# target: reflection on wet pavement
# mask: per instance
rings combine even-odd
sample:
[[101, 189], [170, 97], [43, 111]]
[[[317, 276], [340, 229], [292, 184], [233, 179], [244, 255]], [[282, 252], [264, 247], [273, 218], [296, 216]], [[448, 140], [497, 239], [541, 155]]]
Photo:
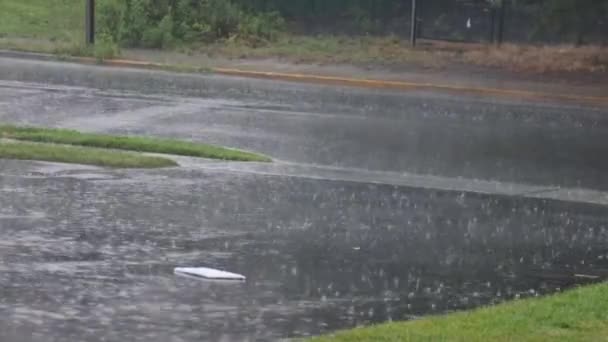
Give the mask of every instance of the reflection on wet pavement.
[[[179, 158], [181, 168], [154, 170], [109, 170], [94, 167], [0, 160], [0, 341], [264, 341], [318, 334], [375, 322], [408, 319], [560, 291], [571, 286], [608, 279], [608, 161], [601, 157], [607, 154], [608, 117], [605, 109], [566, 105], [505, 101], [419, 92], [396, 93], [242, 79], [0, 59], [0, 121], [102, 132], [152, 135], [221, 144], [266, 153], [277, 160], [272, 164], [226, 163]], [[246, 275], [247, 283], [227, 285], [174, 276], [174, 268], [192, 266], [216, 268]]]
[[[9, 93], [5, 98], [0, 98], [0, 121], [62, 127], [89, 131], [151, 135], [182, 138], [257, 151], [285, 161], [336, 167], [501, 181], [549, 186], [608, 190], [605, 174], [608, 170], [608, 161], [597, 156], [608, 154], [604, 138], [608, 133], [608, 117], [605, 109], [564, 105], [520, 103], [422, 93], [364, 92], [360, 90], [317, 87], [276, 83], [273, 90], [268, 90], [269, 83], [261, 81], [243, 81], [213, 78], [196, 80], [203, 82], [204, 87], [179, 88], [176, 80], [183, 76], [160, 73], [171, 85], [146, 94], [131, 91], [124, 91], [0, 81], [0, 94]], [[210, 92], [197, 97], [185, 96], [193, 89]], [[133, 82], [142, 76], [138, 73], [125, 80]], [[214, 84], [235, 83], [218, 90]], [[124, 72], [111, 77], [118, 79], [130, 74]], [[152, 84], [144, 79], [141, 86]], [[107, 72], [96, 76], [109, 77]], [[28, 91], [28, 96], [16, 95]]]
[[[10, 172], [0, 177], [0, 238], [1, 330], [17, 336], [29, 336], [34, 340], [85, 340], [190, 341], [200, 340], [249, 341], [309, 335], [374, 322], [407, 319], [421, 315], [463, 309], [520, 297], [538, 296], [592, 280], [574, 275], [608, 276], [607, 211], [605, 207], [535, 199], [418, 189], [395, 186], [248, 174], [226, 174], [209, 170], [175, 169], [143, 172], [116, 171], [104, 179], [22, 177]], [[173, 269], [178, 266], [207, 266], [242, 273], [249, 279], [244, 285], [228, 286], [174, 276]], [[32, 163], [3, 161], [3, 170], [40, 169]]]

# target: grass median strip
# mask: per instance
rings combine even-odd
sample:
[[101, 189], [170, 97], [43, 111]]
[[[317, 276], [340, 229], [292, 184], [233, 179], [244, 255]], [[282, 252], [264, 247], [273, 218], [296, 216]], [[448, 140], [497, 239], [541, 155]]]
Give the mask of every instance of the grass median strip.
[[555, 296], [518, 301], [472, 311], [402, 323], [393, 323], [343, 332], [330, 336], [313, 339], [309, 342], [338, 342], [347, 341], [351, 342], [426, 341], [546, 341], [608, 341], [608, 283], [575, 289]]
[[99, 134], [83, 133], [71, 130], [28, 127], [20, 127], [9, 125], [0, 125], [0, 137], [22, 141], [71, 145], [89, 147], [124, 150], [141, 152], [166, 154], [235, 161], [247, 161], [268, 162], [272, 160], [265, 156], [253, 153], [216, 146], [168, 139], [163, 139], [129, 136], [116, 136]]
[[51, 144], [42, 144], [16, 141], [12, 142], [0, 141], [0, 158], [7, 159], [32, 160], [67, 163], [91, 165], [119, 168], [156, 168], [177, 166], [177, 163], [172, 160], [164, 158], [142, 155], [135, 153], [111, 150]]

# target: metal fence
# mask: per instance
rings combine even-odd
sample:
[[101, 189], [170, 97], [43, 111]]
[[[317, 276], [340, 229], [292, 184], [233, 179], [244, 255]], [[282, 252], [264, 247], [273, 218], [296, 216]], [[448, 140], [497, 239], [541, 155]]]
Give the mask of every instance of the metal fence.
[[499, 34], [497, 27], [497, 23], [500, 16], [500, 9], [490, 6], [487, 2], [457, 1], [439, 3], [431, 1], [421, 1], [419, 18], [420, 22], [419, 34], [422, 38], [442, 40], [474, 42], [484, 42], [493, 41]]
[[[548, 44], [565, 43], [575, 43], [582, 38], [584, 43], [606, 44], [608, 40], [608, 18], [599, 19], [588, 27], [583, 37], [578, 37], [574, 29], [566, 23], [562, 28], [544, 26], [543, 21], [546, 2], [540, 1], [529, 3], [518, 1], [504, 1], [504, 6], [500, 5], [501, 2], [462, 0], [456, 0], [448, 2], [439, 0], [419, 1], [420, 12], [418, 17], [421, 23], [419, 36], [430, 39], [463, 41], [468, 42], [488, 42], [502, 37], [505, 42], [522, 43], [544, 43]], [[576, 12], [571, 15], [576, 16]]]
[[[578, 38], [584, 39], [579, 43], [604, 44], [608, 44], [608, 13], [604, 13], [604, 16], [589, 22], [584, 37], [577, 37], [576, 31], [570, 30], [544, 28], [539, 22], [543, 16], [544, 7], [542, 2], [530, 5], [515, 5], [507, 6], [506, 11], [506, 39], [511, 42], [520, 43], [577, 43]], [[569, 13], [569, 17], [578, 20], [586, 20], [579, 17], [580, 13]], [[567, 23], [565, 29], [573, 23]], [[606, 4], [606, 10], [608, 10], [608, 4]]]
[[[507, 42], [522, 43], [572, 43], [577, 41], [576, 35], [567, 24], [563, 29], [543, 27], [542, 23], [547, 4], [554, 0], [523, 1], [511, 0], [417, 0], [418, 37], [429, 39], [470, 42], [488, 42], [503, 39]], [[255, 10], [277, 10], [292, 24], [291, 28], [300, 34], [360, 34], [383, 35], [392, 34], [404, 37], [410, 37], [412, 0], [296, 0], [292, 1], [272, 0], [248, 0], [249, 8]], [[584, 43], [606, 44], [608, 38], [608, 12], [604, 19], [595, 20], [585, 33]]]

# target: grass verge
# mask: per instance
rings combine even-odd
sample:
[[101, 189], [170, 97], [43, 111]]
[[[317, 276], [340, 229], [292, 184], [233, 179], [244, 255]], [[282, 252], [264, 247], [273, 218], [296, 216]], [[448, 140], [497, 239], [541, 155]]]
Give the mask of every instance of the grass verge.
[[338, 36], [330, 35], [304, 36], [285, 34], [276, 41], [253, 47], [238, 41], [203, 45], [199, 47], [191, 47], [191, 54], [198, 54], [235, 59], [258, 59], [277, 58], [281, 60], [297, 64], [333, 64], [369, 66], [388, 66], [413, 65], [431, 68], [439, 68], [454, 60], [456, 54], [452, 51], [442, 51], [422, 48], [414, 49], [410, 48], [408, 42], [396, 36], [375, 37], [371, 36]]
[[407, 41], [397, 36], [374, 37], [318, 36], [301, 36], [285, 35], [276, 41], [257, 47], [252, 47], [236, 42], [209, 44], [198, 47], [182, 47], [185, 53], [193, 55], [206, 55], [236, 59], [275, 58], [298, 64], [350, 64], [368, 67], [381, 66], [399, 67], [416, 66], [436, 69], [459, 63], [471, 65], [491, 67], [518, 72], [544, 73], [549, 72], [577, 72], [600, 73], [608, 71], [608, 48], [597, 46], [586, 46], [578, 47], [571, 45], [536, 46], [521, 44], [505, 44], [499, 47], [493, 45], [473, 43], [461, 43], [421, 40], [418, 48], [412, 49]]
[[71, 43], [78, 42], [84, 39], [83, 33], [84, 25], [84, 2], [71, 0], [29, 0], [25, 1], [11, 0], [0, 1], [0, 35], [9, 38], [27, 38], [45, 40], [57, 43]]
[[249, 161], [270, 162], [269, 158], [258, 154], [209, 145], [168, 139], [161, 139], [141, 137], [104, 135], [100, 134], [83, 133], [71, 130], [28, 127], [20, 127], [9, 125], [0, 125], [0, 137], [22, 141], [62, 144], [89, 147], [123, 150], [142, 152], [166, 154], [235, 161]]
[[4, 142], [0, 141], [0, 158], [6, 159], [32, 160], [90, 165], [119, 168], [156, 168], [178, 166], [173, 160], [158, 157], [146, 156], [135, 153], [89, 148], [60, 145], [50, 144], [42, 144], [22, 142]]
[[499, 68], [517, 71], [528, 71], [540, 73], [549, 72], [608, 72], [608, 48], [597, 46], [582, 46], [578, 47], [570, 45], [538, 46], [531, 46], [511, 44], [505, 44], [499, 47], [493, 46], [485, 46], [463, 51], [462, 58], [464, 62], [472, 64]]
[[575, 289], [555, 296], [518, 301], [472, 311], [402, 323], [393, 323], [343, 332], [330, 336], [313, 339], [309, 342], [339, 342], [343, 341], [356, 342], [421, 341], [539, 341], [608, 341], [608, 283]]

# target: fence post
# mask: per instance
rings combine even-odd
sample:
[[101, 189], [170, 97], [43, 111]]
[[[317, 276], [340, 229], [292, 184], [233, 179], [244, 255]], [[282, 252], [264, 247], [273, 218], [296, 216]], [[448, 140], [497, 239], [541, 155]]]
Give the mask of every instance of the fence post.
[[85, 40], [87, 45], [91, 45], [95, 43], [95, 0], [86, 0], [85, 23]]
[[499, 17], [498, 28], [496, 44], [500, 46], [503, 42], [504, 38], [505, 20], [506, 4], [507, 0], [501, 0]]
[[417, 33], [417, 10], [418, 12], [417, 4], [417, 0], [412, 0], [411, 13], [411, 33], [410, 42], [412, 47], [416, 47]]
[[493, 5], [490, 9], [490, 26], [489, 39], [489, 43], [493, 43], [495, 42], [496, 22], [496, 9]]

